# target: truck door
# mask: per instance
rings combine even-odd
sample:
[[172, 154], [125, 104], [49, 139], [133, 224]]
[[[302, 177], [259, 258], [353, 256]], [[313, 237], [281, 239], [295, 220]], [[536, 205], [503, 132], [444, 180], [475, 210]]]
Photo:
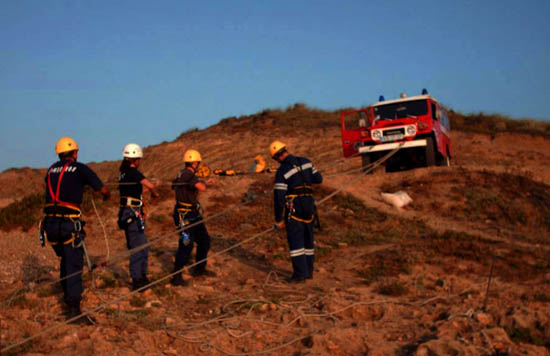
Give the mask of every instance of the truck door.
[[438, 105], [434, 102], [430, 101], [431, 116], [433, 123], [433, 129], [435, 137], [435, 141], [436, 149], [437, 151], [442, 152], [444, 148], [443, 149], [442, 141], [443, 141], [441, 136], [442, 134], [441, 129], [440, 114]]

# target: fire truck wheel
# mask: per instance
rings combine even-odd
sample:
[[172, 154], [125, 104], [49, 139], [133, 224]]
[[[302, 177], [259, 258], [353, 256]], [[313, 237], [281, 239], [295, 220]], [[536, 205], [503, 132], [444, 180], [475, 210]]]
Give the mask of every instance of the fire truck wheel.
[[436, 163], [436, 158], [435, 153], [434, 142], [432, 137], [428, 137], [426, 140], [427, 144], [425, 149], [426, 163], [427, 167], [434, 166]]
[[[363, 154], [361, 155], [362, 159], [362, 164], [363, 172], [370, 168], [371, 162], [371, 156], [368, 154]], [[372, 169], [371, 171], [367, 174], [371, 174], [372, 173]]]

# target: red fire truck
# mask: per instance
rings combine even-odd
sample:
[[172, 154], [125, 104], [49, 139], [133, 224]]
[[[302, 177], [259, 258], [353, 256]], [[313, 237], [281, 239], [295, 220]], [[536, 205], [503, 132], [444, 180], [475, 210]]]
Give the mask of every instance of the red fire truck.
[[400, 150], [386, 161], [386, 172], [389, 172], [421, 166], [449, 166], [452, 155], [450, 136], [450, 125], [446, 109], [423, 88], [422, 95], [407, 97], [403, 92], [399, 99], [385, 101], [381, 95], [378, 102], [364, 109], [344, 112], [341, 115], [341, 134], [344, 157], [362, 156], [362, 164], [365, 168], [395, 148], [400, 147]]

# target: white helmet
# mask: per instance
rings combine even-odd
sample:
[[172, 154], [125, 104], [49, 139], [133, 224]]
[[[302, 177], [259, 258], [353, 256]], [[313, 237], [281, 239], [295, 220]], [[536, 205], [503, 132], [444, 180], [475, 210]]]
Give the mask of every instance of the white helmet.
[[134, 143], [129, 143], [124, 147], [123, 152], [123, 157], [128, 158], [142, 158], [143, 154], [142, 150], [140, 146]]

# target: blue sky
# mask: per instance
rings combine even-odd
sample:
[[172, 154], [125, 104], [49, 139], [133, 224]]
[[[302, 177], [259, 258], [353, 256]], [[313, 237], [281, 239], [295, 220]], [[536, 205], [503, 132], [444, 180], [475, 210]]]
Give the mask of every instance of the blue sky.
[[47, 167], [55, 160], [54, 144], [63, 135], [73, 136], [81, 146], [79, 158], [85, 162], [119, 159], [124, 145], [133, 141], [145, 146], [173, 139], [188, 128], [210, 126], [225, 117], [249, 114], [268, 108], [285, 107], [297, 102], [324, 109], [366, 105], [374, 102], [381, 93], [388, 98], [397, 97], [401, 90], [413, 95], [425, 87], [449, 108], [467, 113], [480, 111], [505, 114], [517, 118], [550, 119], [550, 1], [467, 0], [457, 1], [205, 1], [110, 1], [2, 0], [0, 6], [0, 169], [22, 166]]

